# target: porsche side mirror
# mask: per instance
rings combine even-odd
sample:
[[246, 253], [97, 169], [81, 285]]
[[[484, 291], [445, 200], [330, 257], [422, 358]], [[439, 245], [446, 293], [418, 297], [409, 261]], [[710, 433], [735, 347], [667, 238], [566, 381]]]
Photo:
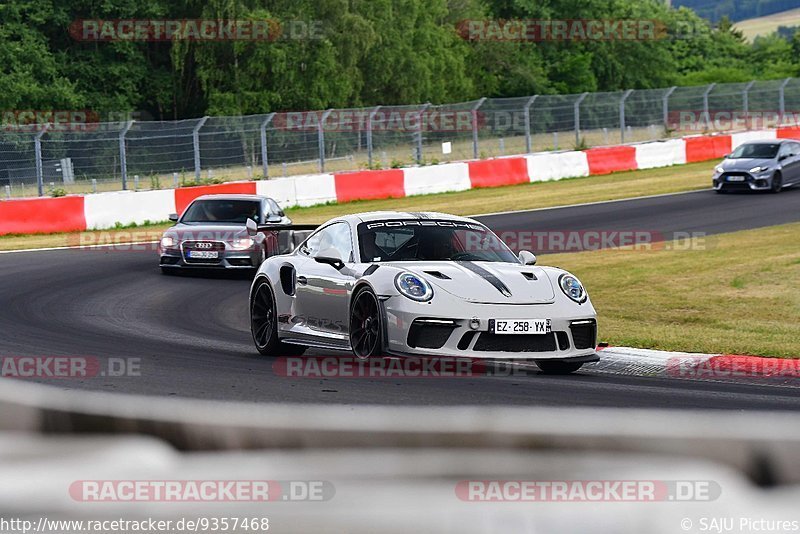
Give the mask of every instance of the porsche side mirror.
[[252, 237], [256, 236], [258, 233], [258, 226], [256, 222], [249, 218], [246, 222], [246, 226], [247, 234]]
[[519, 260], [525, 265], [535, 265], [537, 261], [536, 256], [532, 252], [525, 250], [519, 252]]
[[332, 248], [322, 251], [314, 257], [316, 262], [330, 265], [337, 269], [341, 269], [344, 265], [344, 262], [342, 258], [340, 253], [335, 249]]
[[788, 154], [784, 154], [780, 156], [779, 156], [778, 160], [781, 161], [783, 161], [792, 156]]
[[168, 216], [169, 221], [176, 222], [179, 220], [179, 216], [177, 213], [173, 213]]

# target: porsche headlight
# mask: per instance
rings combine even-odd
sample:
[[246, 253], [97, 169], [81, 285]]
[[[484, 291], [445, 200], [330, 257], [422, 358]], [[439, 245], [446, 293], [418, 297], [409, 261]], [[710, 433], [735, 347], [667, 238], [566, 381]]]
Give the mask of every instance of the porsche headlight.
[[176, 246], [176, 240], [174, 237], [168, 236], [163, 236], [161, 239], [160, 244], [162, 248], [172, 248]]
[[564, 294], [572, 300], [578, 303], [584, 302], [587, 298], [587, 293], [579, 280], [574, 276], [570, 274], [562, 274], [559, 278], [559, 285]]
[[433, 296], [433, 291], [430, 285], [422, 278], [414, 274], [408, 272], [404, 272], [397, 275], [395, 279], [395, 284], [399, 292], [406, 297], [419, 302], [425, 302], [431, 300]]
[[244, 238], [240, 238], [234, 239], [231, 243], [231, 247], [235, 250], [246, 250], [252, 247], [254, 243], [251, 237]]
[[749, 172], [752, 173], [759, 173], [764, 172], [769, 170], [769, 167], [761, 166], [751, 168]]

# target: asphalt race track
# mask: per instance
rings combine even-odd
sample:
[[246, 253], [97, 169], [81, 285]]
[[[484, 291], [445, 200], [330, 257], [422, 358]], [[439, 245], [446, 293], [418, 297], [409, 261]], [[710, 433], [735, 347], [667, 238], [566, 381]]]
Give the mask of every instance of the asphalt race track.
[[[590, 365], [574, 376], [554, 377], [532, 372], [507, 377], [340, 379], [286, 378], [274, 373], [271, 360], [257, 355], [249, 335], [247, 311], [249, 280], [245, 277], [162, 276], [152, 250], [91, 249], [0, 254], [0, 356], [89, 356], [104, 362], [110, 358], [140, 358], [141, 376], [50, 380], [55, 386], [130, 393], [260, 402], [312, 402], [316, 403], [445, 405], [452, 404], [575, 405], [597, 406], [744, 409], [800, 409], [800, 395], [795, 387], [611, 374], [593, 371]], [[710, 191], [567, 208], [486, 216], [481, 219], [496, 230], [528, 230], [647, 229], [669, 234], [676, 231], [716, 233], [800, 221], [800, 188], [777, 195], [717, 195]]]

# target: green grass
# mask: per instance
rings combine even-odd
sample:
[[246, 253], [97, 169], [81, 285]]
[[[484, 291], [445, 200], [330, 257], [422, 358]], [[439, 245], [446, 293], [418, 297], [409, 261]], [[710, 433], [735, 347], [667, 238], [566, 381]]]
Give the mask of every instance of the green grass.
[[613, 345], [690, 352], [745, 354], [800, 358], [800, 262], [800, 249], [787, 245], [796, 241], [800, 227], [798, 223], [704, 238], [705, 249], [685, 250], [641, 250], [623, 249], [542, 256], [540, 264], [557, 265], [577, 274], [586, 286], [598, 313], [601, 340]]
[[[460, 215], [471, 215], [490, 212], [531, 209], [561, 205], [629, 198], [639, 196], [695, 190], [709, 187], [713, 161], [694, 164], [612, 174], [539, 183], [392, 199], [333, 204], [304, 208], [292, 208], [285, 210], [297, 224], [319, 223], [344, 214], [369, 211], [388, 210], [439, 211]], [[112, 239], [116, 242], [140, 241], [149, 231], [154, 239], [168, 226], [168, 222], [150, 225], [131, 226], [135, 231], [122, 228], [107, 231], [25, 236], [0, 236], [0, 250], [9, 250], [66, 246]]]

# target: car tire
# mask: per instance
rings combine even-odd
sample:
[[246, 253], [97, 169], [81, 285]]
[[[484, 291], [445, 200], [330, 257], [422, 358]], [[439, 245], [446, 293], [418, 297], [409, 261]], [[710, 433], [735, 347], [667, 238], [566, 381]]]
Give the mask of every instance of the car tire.
[[542, 373], [550, 375], [564, 375], [573, 373], [577, 371], [582, 367], [583, 363], [581, 362], [553, 361], [535, 361]]
[[277, 322], [277, 311], [273, 292], [269, 283], [265, 278], [257, 283], [250, 300], [251, 333], [257, 350], [262, 355], [271, 357], [284, 356], [299, 356], [305, 352], [306, 347], [298, 345], [281, 342], [278, 335]]
[[351, 348], [355, 356], [360, 359], [366, 359], [380, 355], [383, 347], [383, 341], [384, 323], [378, 298], [370, 287], [364, 286], [356, 292], [351, 302], [349, 325], [349, 332]]
[[776, 194], [780, 193], [783, 185], [782, 179], [782, 175], [777, 171], [773, 176], [770, 191], [771, 193]]

